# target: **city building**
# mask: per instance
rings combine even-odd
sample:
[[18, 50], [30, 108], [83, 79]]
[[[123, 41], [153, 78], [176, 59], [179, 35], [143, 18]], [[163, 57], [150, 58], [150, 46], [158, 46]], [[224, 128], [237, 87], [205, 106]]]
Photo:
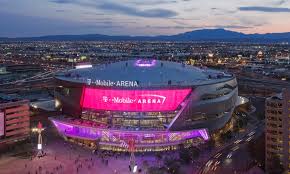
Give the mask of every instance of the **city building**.
[[30, 131], [30, 120], [29, 101], [27, 100], [12, 101], [10, 100], [0, 99], [0, 145], [2, 145], [16, 142], [27, 139], [29, 137]]
[[257, 56], [256, 56], [258, 60], [262, 60], [264, 57], [264, 53], [261, 51], [260, 50], [257, 54]]
[[265, 105], [266, 113], [265, 111], [266, 123], [266, 139], [265, 143], [266, 151], [266, 172], [270, 172], [275, 169], [276, 166], [273, 166], [273, 164], [278, 161], [274, 161], [280, 159], [281, 166], [282, 164], [285, 170], [289, 173], [290, 165], [289, 161], [290, 157], [289, 153], [290, 149], [289, 146], [290, 142], [289, 139], [290, 134], [289, 133], [290, 125], [289, 121], [290, 113], [290, 88], [282, 90], [282, 93], [276, 95], [266, 99]]
[[6, 69], [8, 72], [15, 73], [22, 73], [35, 72], [39, 72], [41, 71], [41, 67], [39, 65], [29, 64], [17, 64], [13, 65], [6, 65]]
[[199, 68], [181, 63], [167, 61], [149, 60], [138, 59], [98, 65], [91, 68], [75, 69], [60, 73], [55, 76], [56, 87], [55, 92], [56, 102], [60, 111], [62, 111], [63, 116], [50, 118], [60, 134], [67, 139], [89, 144], [93, 147], [97, 147], [101, 149], [119, 151], [126, 151], [128, 147], [128, 143], [134, 141], [134, 146], [137, 151], [155, 151], [170, 150], [178, 148], [180, 144], [188, 145], [201, 142], [209, 139], [211, 133], [223, 128], [225, 124], [229, 121], [238, 99], [238, 93], [237, 82], [235, 76], [219, 71], [206, 68]]

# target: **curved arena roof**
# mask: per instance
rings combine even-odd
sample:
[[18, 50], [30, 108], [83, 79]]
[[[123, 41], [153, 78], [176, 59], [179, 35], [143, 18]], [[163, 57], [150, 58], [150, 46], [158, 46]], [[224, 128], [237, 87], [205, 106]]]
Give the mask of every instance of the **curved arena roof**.
[[88, 79], [92, 80], [92, 81], [96, 80], [125, 81], [137, 81], [140, 87], [158, 86], [158, 87], [171, 85], [172, 86], [189, 86], [216, 83], [229, 80], [233, 78], [233, 75], [229, 74], [219, 71], [206, 68], [200, 68], [175, 62], [154, 60], [144, 60], [140, 59], [138, 60], [134, 60], [124, 61], [107, 64], [98, 65], [91, 68], [75, 69], [60, 73], [56, 75], [56, 78], [60, 80], [79, 83], [87, 83]]

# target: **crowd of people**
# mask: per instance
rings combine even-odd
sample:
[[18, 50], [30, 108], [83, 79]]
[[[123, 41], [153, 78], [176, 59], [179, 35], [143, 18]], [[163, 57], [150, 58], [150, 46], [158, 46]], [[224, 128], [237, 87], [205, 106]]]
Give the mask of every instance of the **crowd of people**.
[[[95, 173], [99, 170], [93, 170], [99, 168], [107, 168], [113, 170], [111, 174], [122, 174], [125, 172], [116, 166], [113, 166], [111, 162], [114, 160], [128, 161], [128, 173], [133, 172], [133, 168], [131, 168], [129, 161], [130, 153], [125, 153], [101, 150], [97, 151], [93, 151], [91, 155], [84, 156], [80, 154], [76, 155], [72, 153], [78, 151], [78, 147], [69, 143], [65, 142], [63, 145], [69, 153], [64, 156], [61, 154], [55, 154], [43, 152], [47, 155], [39, 156], [35, 155], [30, 158], [24, 165], [24, 169], [25, 173], [30, 174], [56, 174], [67, 173], [69, 170], [71, 174], [74, 173], [78, 174], [85, 173]], [[144, 173], [140, 164], [137, 171], [138, 174]], [[66, 165], [70, 163], [74, 165]], [[141, 155], [144, 157], [144, 154]]]
[[70, 123], [78, 125], [91, 127], [102, 128], [107, 128], [107, 125], [105, 124], [92, 121], [88, 120], [78, 119], [69, 119]]

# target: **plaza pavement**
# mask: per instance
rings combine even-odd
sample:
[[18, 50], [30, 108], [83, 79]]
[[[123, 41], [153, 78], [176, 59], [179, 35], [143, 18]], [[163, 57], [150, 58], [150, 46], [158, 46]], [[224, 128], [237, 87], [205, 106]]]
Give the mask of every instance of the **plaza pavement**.
[[[102, 158], [98, 155], [92, 153], [92, 151], [76, 145], [66, 142], [62, 139], [56, 139], [55, 141], [48, 144], [44, 146], [44, 151], [47, 155], [41, 158], [35, 157], [34, 158], [26, 157], [2, 156], [0, 160], [0, 168], [1, 174], [129, 174], [129, 162], [130, 156], [127, 154], [122, 154], [117, 156], [107, 157], [103, 159], [108, 160], [108, 164], [102, 162]], [[146, 174], [146, 168], [147, 167], [143, 166], [145, 160], [147, 161], [149, 166], [157, 166], [158, 162], [154, 154], [146, 154], [143, 156], [139, 154], [136, 157], [136, 161], [138, 165], [142, 170], [142, 174]], [[188, 166], [183, 166], [183, 170], [188, 171], [188, 174], [193, 174], [195, 164]], [[166, 156], [170, 158], [176, 158], [179, 154], [172, 152]]]

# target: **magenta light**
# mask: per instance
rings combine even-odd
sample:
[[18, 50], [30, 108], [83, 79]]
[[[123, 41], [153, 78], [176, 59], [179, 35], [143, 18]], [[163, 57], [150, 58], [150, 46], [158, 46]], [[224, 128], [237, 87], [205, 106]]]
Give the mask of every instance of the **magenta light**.
[[53, 122], [56, 127], [61, 127], [67, 129], [73, 129], [73, 127], [74, 126], [70, 125], [64, 123], [53, 121]]
[[104, 89], [98, 89], [89, 87], [85, 87], [80, 105], [84, 108], [90, 109], [103, 110], [130, 111], [146, 112], [153, 111], [172, 111], [176, 110], [179, 105], [183, 102], [187, 95], [191, 92], [190, 88], [183, 89], [157, 90], [126, 90]]
[[142, 67], [151, 67], [156, 65], [156, 60], [145, 60], [139, 59], [135, 62], [135, 66]]
[[200, 135], [204, 140], [208, 140], [209, 138], [209, 137], [208, 133], [206, 129], [202, 129], [198, 131]]
[[58, 129], [59, 133], [69, 137], [74, 137], [88, 139], [95, 140], [100, 138], [109, 137], [109, 142], [121, 142], [125, 141], [126, 142], [132, 138], [138, 139], [138, 143], [142, 144], [142, 142], [148, 138], [158, 139], [158, 137], [166, 137], [165, 143], [178, 143], [178, 142], [199, 137], [203, 138], [203, 139], [208, 141], [209, 137], [206, 129], [193, 130], [187, 131], [179, 131], [175, 132], [165, 131], [136, 131], [118, 130], [114, 130], [83, 126], [77, 125], [70, 123], [65, 123], [62, 121], [58, 121], [53, 118], [53, 122], [56, 128]]
[[97, 132], [94, 131], [93, 128], [83, 127], [77, 125], [73, 125], [67, 124], [63, 122], [59, 122], [59, 121], [54, 120], [51, 122], [53, 122], [58, 131], [62, 134], [67, 136], [76, 137], [92, 139], [98, 139], [96, 138], [100, 137]]

